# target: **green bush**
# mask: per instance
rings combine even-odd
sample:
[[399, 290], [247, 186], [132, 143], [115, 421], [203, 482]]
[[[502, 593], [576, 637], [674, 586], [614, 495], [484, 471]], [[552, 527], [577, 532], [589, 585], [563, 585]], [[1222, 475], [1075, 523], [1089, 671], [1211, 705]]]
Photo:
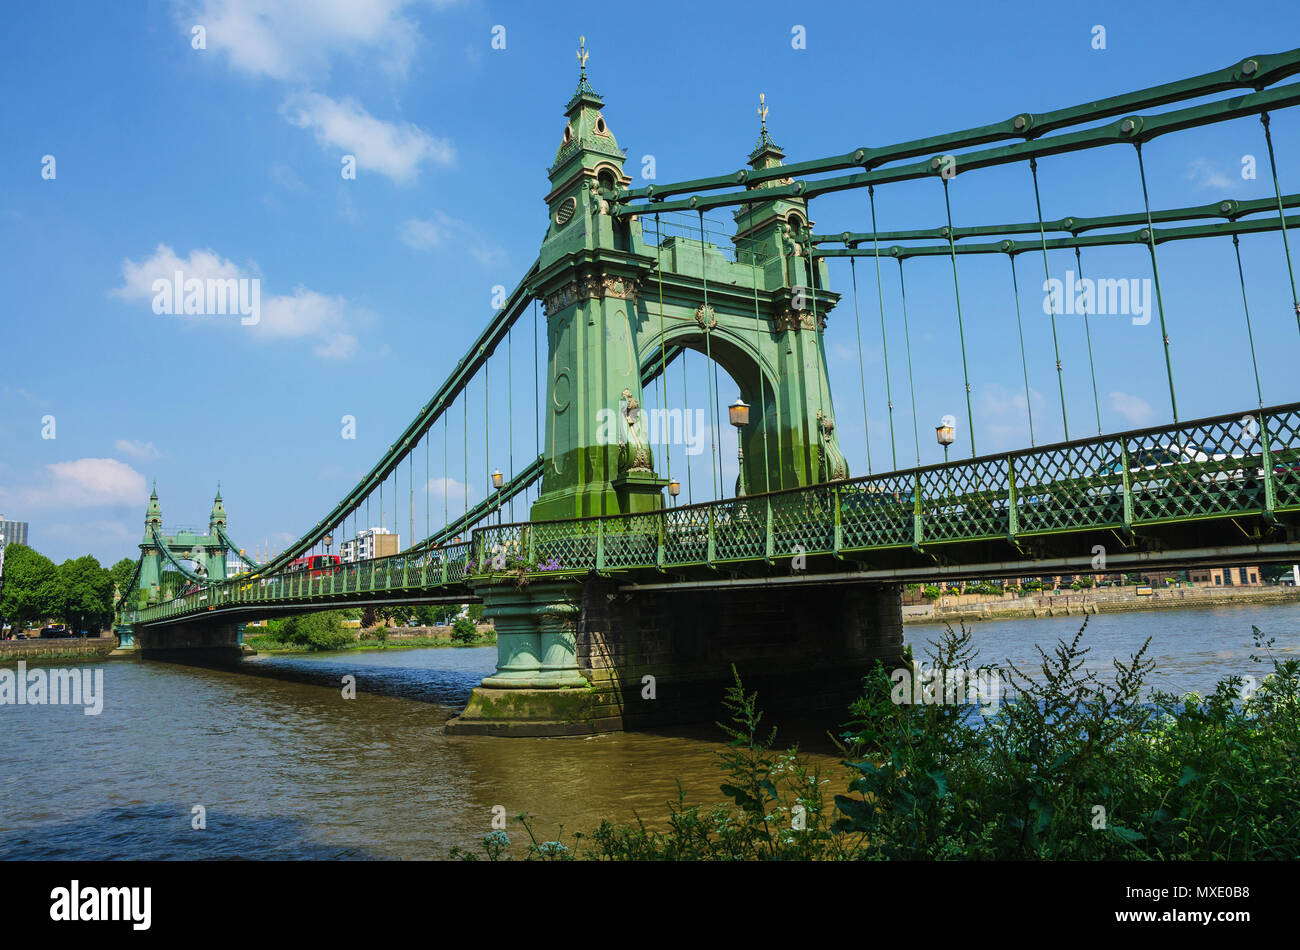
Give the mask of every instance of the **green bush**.
[[343, 618], [340, 610], [314, 612], [286, 618], [277, 638], [282, 642], [294, 644], [315, 651], [340, 650], [352, 643], [352, 636], [342, 629], [341, 622]]
[[452, 627], [451, 639], [455, 642], [460, 643], [471, 643], [478, 639], [478, 635], [476, 626], [474, 622], [466, 617], [461, 617], [456, 619]]
[[941, 595], [941, 590], [936, 586], [931, 585], [923, 587], [922, 596], [928, 600], [937, 600]]
[[[755, 695], [744, 693], [738, 675], [724, 702], [731, 713], [728, 751], [720, 755], [721, 790], [731, 803], [707, 808], [670, 802], [667, 831], [608, 823], [574, 843], [536, 842], [526, 816], [519, 816], [531, 840], [524, 857], [531, 859], [695, 860], [780, 859], [1243, 860], [1300, 858], [1300, 659], [1276, 660], [1257, 628], [1251, 628], [1272, 669], [1257, 685], [1234, 675], [1220, 682], [1209, 698], [1140, 692], [1154, 663], [1146, 658], [1147, 645], [1116, 668], [1110, 683], [1085, 670], [1087, 621], [1072, 640], [1040, 653], [1038, 679], [1011, 666], [1004, 678], [1016, 695], [982, 716], [970, 706], [896, 702], [894, 679], [878, 663], [841, 736], [848, 787], [828, 804], [822, 789], [830, 780], [803, 762], [796, 750], [773, 752], [774, 730], [764, 735]], [[927, 655], [935, 668], [972, 672], [976, 656], [968, 630], [949, 630]], [[508, 857], [509, 838], [499, 831], [482, 845], [489, 859]], [[454, 849], [453, 856], [472, 859], [478, 854]]]

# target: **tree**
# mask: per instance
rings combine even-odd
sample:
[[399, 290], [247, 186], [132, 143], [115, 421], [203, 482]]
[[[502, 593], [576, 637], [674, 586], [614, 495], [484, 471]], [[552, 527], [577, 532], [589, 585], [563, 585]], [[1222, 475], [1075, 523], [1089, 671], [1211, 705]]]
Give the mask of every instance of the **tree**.
[[342, 616], [340, 611], [318, 611], [309, 614], [297, 615], [287, 618], [279, 634], [281, 641], [303, 646], [313, 650], [340, 650], [352, 641], [352, 636], [342, 629], [341, 624]]
[[457, 619], [453, 625], [452, 632], [452, 641], [459, 643], [471, 643], [475, 641], [478, 635], [476, 626], [472, 620], [462, 617]]
[[128, 558], [122, 558], [108, 570], [115, 587], [120, 595], [128, 594], [128, 586], [134, 575], [137, 561]]
[[58, 603], [55, 611], [60, 618], [78, 630], [93, 630], [96, 634], [112, 622], [113, 600], [113, 584], [110, 571], [102, 567], [94, 556], [86, 555], [79, 558], [66, 560], [58, 569]]
[[475, 623], [481, 622], [483, 618], [485, 606], [481, 603], [467, 605], [466, 616]]
[[59, 599], [59, 573], [52, 561], [25, 545], [11, 544], [5, 548], [4, 581], [3, 594], [0, 598], [0, 615], [18, 626], [50, 616], [57, 610]]

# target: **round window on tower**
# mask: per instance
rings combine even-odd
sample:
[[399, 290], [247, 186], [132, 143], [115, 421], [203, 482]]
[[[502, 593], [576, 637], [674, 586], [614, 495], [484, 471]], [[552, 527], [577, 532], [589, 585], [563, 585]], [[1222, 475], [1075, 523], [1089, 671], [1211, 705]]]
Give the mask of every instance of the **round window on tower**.
[[555, 217], [556, 224], [562, 227], [570, 221], [576, 211], [576, 198], [570, 196], [563, 201], [556, 210]]
[[598, 116], [595, 125], [595, 130], [597, 134], [603, 135], [607, 134], [607, 129], [603, 117]]
[[568, 144], [572, 142], [574, 138], [574, 134], [572, 128], [572, 126], [566, 125], [563, 136], [563, 143]]

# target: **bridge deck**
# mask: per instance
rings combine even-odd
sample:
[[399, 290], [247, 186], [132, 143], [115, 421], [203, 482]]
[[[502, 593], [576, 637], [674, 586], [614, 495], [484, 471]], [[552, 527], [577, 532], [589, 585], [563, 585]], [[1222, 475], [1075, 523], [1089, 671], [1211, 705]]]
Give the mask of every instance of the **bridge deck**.
[[517, 577], [570, 577], [595, 572], [620, 575], [633, 582], [698, 583], [691, 578], [761, 577], [789, 571], [793, 559], [802, 558], [805, 579], [838, 576], [906, 579], [953, 574], [994, 576], [1094, 569], [1095, 544], [1105, 548], [1111, 568], [1247, 558], [1265, 560], [1294, 557], [1294, 538], [1300, 517], [1300, 402], [1282, 406], [736, 499], [679, 507], [653, 513], [479, 527], [467, 543], [351, 564], [327, 575], [285, 574], [238, 577], [166, 602], [124, 612], [125, 622], [143, 624], [191, 617], [211, 611], [247, 613], [260, 608], [314, 607], [391, 600], [472, 598], [471, 583]]

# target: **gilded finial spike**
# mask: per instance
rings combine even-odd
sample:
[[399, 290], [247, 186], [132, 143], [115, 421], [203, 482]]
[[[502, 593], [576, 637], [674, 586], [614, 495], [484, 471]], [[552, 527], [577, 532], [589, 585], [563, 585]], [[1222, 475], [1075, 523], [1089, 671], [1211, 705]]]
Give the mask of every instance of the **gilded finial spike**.
[[590, 54], [585, 50], [585, 36], [580, 36], [580, 46], [577, 57], [581, 70], [581, 75], [585, 78], [585, 66]]
[[765, 103], [765, 94], [760, 92], [760, 105], [757, 111], [758, 116], [760, 117], [762, 130], [766, 132], [766, 119], [769, 110]]

